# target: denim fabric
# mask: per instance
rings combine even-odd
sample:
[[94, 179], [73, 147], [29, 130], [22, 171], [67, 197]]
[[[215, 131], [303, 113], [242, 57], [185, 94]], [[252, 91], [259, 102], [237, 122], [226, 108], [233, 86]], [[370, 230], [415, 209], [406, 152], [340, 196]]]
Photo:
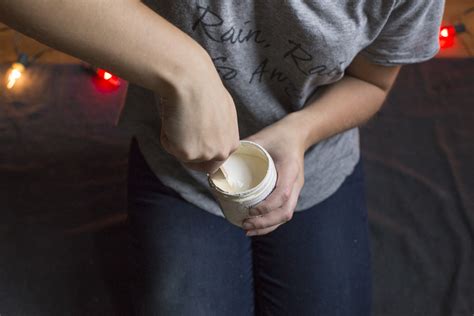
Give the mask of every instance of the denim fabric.
[[151, 171], [139, 149], [137, 143], [133, 139], [130, 152], [128, 188], [131, 257], [134, 269], [133, 298], [136, 315], [192, 316], [301, 315], [353, 316], [370, 315], [371, 293], [370, 253], [363, 173], [361, 161], [334, 195], [309, 209], [295, 213], [292, 220], [266, 235], [246, 237], [243, 230], [229, 223], [225, 219], [205, 211], [182, 199], [177, 193], [163, 185]]

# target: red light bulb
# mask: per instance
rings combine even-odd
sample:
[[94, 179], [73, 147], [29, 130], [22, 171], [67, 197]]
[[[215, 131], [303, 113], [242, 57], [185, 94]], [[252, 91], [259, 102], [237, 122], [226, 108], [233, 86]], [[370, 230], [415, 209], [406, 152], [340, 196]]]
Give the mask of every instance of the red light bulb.
[[442, 26], [439, 33], [439, 37], [440, 47], [443, 48], [448, 48], [453, 46], [454, 44], [454, 40], [456, 33], [456, 29], [454, 26], [450, 25], [448, 26]]
[[106, 81], [115, 86], [119, 86], [120, 84], [120, 79], [116, 76], [104, 70], [105, 69], [98, 68], [96, 71], [97, 75], [102, 79]]

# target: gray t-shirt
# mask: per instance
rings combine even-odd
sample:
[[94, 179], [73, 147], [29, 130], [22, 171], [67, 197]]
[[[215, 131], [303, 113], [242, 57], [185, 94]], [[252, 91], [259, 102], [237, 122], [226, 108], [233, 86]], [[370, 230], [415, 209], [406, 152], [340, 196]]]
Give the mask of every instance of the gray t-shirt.
[[[190, 0], [145, 0], [145, 4], [200, 43], [210, 55], [225, 85], [233, 97], [237, 109], [240, 137], [244, 138], [279, 120], [289, 113], [300, 109], [320, 95], [321, 87], [338, 81], [344, 76], [344, 72], [356, 55], [361, 53], [374, 63], [385, 65], [407, 64], [427, 60], [438, 52], [438, 33], [444, 4], [443, 0], [386, 0], [320, 1], [286, 0], [278, 1], [260, 0], [256, 1]], [[213, 214], [223, 216], [218, 204], [211, 194], [205, 174], [187, 169], [161, 147], [160, 140], [159, 96], [144, 88], [131, 84], [118, 124], [129, 129], [137, 138], [141, 149], [152, 170], [163, 183], [177, 191], [184, 199]], [[313, 145], [305, 154], [305, 183], [297, 204], [296, 211], [302, 211], [320, 202], [333, 194], [352, 171], [360, 156], [358, 128], [354, 128]]]

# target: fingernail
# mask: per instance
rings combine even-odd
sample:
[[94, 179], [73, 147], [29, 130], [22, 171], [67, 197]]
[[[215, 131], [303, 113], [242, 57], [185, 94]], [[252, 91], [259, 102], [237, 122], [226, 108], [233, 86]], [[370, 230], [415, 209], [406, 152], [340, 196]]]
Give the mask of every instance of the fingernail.
[[246, 236], [253, 236], [257, 234], [255, 231], [248, 231], [246, 234]]

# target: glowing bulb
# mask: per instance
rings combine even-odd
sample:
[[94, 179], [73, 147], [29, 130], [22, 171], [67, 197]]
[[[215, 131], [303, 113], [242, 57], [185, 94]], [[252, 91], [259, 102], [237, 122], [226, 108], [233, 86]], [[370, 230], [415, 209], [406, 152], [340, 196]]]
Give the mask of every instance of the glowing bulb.
[[25, 70], [25, 66], [22, 64], [17, 62], [12, 65], [9, 71], [7, 78], [7, 87], [8, 89], [12, 89], [16, 83], [21, 77], [24, 70]]
[[450, 47], [454, 45], [454, 40], [456, 33], [456, 27], [452, 25], [447, 25], [449, 26], [442, 26], [439, 33], [439, 39], [440, 47], [442, 48], [446, 48]]
[[109, 72], [103, 69], [99, 68], [97, 68], [96, 71], [96, 73], [101, 80], [103, 79], [104, 81], [111, 85], [116, 87], [120, 86], [120, 79], [116, 76]]
[[449, 32], [447, 28], [443, 28], [440, 33], [441, 36], [446, 38], [447, 37], [449, 36]]

